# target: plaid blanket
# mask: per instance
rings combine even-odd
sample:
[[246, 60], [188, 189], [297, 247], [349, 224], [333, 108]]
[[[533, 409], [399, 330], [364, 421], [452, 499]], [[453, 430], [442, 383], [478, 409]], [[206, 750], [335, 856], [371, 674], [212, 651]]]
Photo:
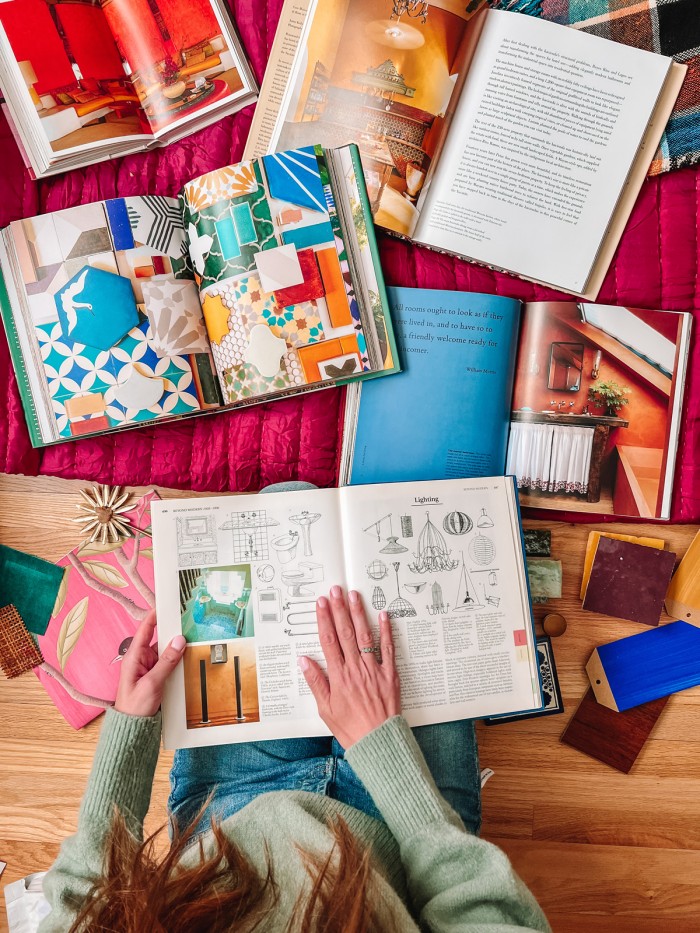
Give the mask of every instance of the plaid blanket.
[[697, 0], [496, 0], [494, 6], [544, 18], [629, 45], [667, 55], [689, 67], [678, 99], [650, 169], [652, 175], [700, 163], [700, 5]]

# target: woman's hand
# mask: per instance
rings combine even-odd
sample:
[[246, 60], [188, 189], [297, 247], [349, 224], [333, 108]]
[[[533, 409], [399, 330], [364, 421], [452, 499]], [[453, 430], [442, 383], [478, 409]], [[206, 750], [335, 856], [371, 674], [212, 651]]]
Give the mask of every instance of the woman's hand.
[[339, 586], [331, 588], [330, 600], [320, 597], [316, 605], [320, 641], [327, 664], [327, 677], [316, 662], [306, 657], [299, 657], [298, 663], [317, 703], [319, 714], [343, 747], [347, 749], [389, 718], [400, 713], [400, 686], [394, 658], [394, 647], [390, 619], [385, 611], [379, 613], [381, 661], [376, 652], [361, 652], [362, 648], [373, 648], [373, 638], [359, 593], [350, 590], [347, 603]]
[[163, 689], [166, 681], [182, 657], [186, 643], [185, 638], [181, 635], [174, 637], [158, 659], [156, 647], [151, 647], [156, 621], [155, 612], [150, 612], [140, 625], [121, 663], [120, 679], [114, 708], [119, 712], [137, 716], [154, 716], [160, 707]]

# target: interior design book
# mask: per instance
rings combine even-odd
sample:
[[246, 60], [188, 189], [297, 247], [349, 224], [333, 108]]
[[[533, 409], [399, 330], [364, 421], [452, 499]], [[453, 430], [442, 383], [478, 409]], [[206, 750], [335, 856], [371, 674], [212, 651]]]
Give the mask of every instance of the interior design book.
[[323, 661], [314, 600], [335, 584], [360, 591], [378, 639], [377, 612], [385, 608], [392, 620], [402, 692], [402, 710], [411, 726], [541, 708], [542, 699], [515, 484], [511, 478], [497, 478], [389, 485], [154, 502], [152, 508], [159, 648], [181, 633], [188, 642], [183, 659], [166, 684], [162, 705], [164, 746], [172, 748], [328, 734], [296, 662], [302, 654]]
[[425, 4], [421, 16], [408, 16], [406, 5], [389, 0], [286, 0], [251, 128], [245, 158], [317, 140], [327, 146], [355, 141], [360, 148], [376, 224], [420, 243], [591, 299], [595, 299], [683, 81], [686, 68], [665, 57], [532, 17], [488, 9], [481, 2]]
[[339, 483], [376, 483], [504, 473], [515, 475], [522, 505], [549, 509], [669, 519], [692, 324], [691, 313], [636, 309], [590, 303], [560, 302], [523, 303], [503, 297], [448, 291], [389, 288], [389, 297], [403, 371], [386, 385], [348, 388]]
[[140, 195], [98, 202], [14, 222], [0, 235], [0, 306], [32, 441], [37, 446], [170, 418], [248, 404], [396, 371], [396, 356], [372, 221], [356, 147], [330, 151], [309, 147], [222, 168], [187, 183], [179, 199]]
[[230, 18], [228, 5], [219, 0], [5, 0], [0, 5], [0, 79], [9, 120], [24, 156], [36, 176], [40, 177], [164, 144], [194, 132], [255, 101], [258, 89]]

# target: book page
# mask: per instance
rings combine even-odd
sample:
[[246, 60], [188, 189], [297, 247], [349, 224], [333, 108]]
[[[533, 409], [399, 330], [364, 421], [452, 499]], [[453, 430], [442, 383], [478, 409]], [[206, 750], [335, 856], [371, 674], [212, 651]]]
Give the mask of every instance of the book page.
[[12, 317], [29, 384], [22, 391], [29, 391], [39, 416], [37, 427], [45, 444], [199, 411], [218, 403], [209, 346], [192, 269], [185, 257], [185, 234], [177, 200], [164, 197], [146, 196], [111, 199], [12, 222], [4, 236], [7, 249], [3, 272], [12, 284]]
[[514, 485], [510, 477], [348, 487], [340, 490], [348, 585], [360, 592], [376, 626], [377, 611], [385, 608], [391, 617], [401, 689], [402, 711], [412, 726], [465, 718], [475, 718], [535, 708], [541, 706], [532, 621], [525, 578]]
[[346, 585], [337, 490], [311, 490], [248, 496], [235, 496], [164, 501], [152, 505], [155, 564], [156, 601], [159, 623], [159, 651], [176, 635], [182, 634], [188, 641], [183, 660], [167, 683], [162, 705], [164, 745], [171, 748], [329, 734], [316, 712], [316, 704], [296, 663], [300, 655], [310, 656], [325, 665], [318, 637], [315, 601], [335, 584]]
[[66, 157], [73, 153], [94, 150], [116, 141], [119, 145], [152, 138], [152, 131], [142, 112], [138, 95], [125, 69], [120, 51], [110, 30], [105, 13], [99, 4], [77, 3], [47, 4], [39, 0], [6, 0], [0, 4], [0, 63], [3, 88], [14, 123], [26, 147], [33, 156], [42, 153], [44, 162], [51, 157]]
[[[498, 475], [504, 472], [514, 367], [521, 303], [504, 297], [472, 293], [422, 289], [389, 288], [389, 298], [403, 370], [385, 383], [363, 385], [361, 394], [350, 484], [374, 483]], [[351, 430], [351, 424], [346, 422], [345, 431]]]
[[506, 471], [516, 477], [522, 506], [570, 511], [588, 511], [596, 514], [668, 519], [680, 422], [689, 340], [687, 313], [572, 302], [529, 302], [524, 305], [516, 368]]
[[[374, 268], [369, 232], [358, 193], [353, 160], [341, 166], [332, 185], [328, 163], [321, 147], [307, 146], [218, 169], [187, 183], [183, 192], [183, 214], [190, 254], [196, 271], [203, 311], [225, 404], [243, 404], [269, 397], [328, 386], [340, 380], [376, 373], [393, 366], [387, 335], [374, 321], [381, 316], [384, 303], [379, 266], [365, 298], [359, 286], [370, 277], [356, 275], [358, 260]], [[346, 187], [350, 223], [341, 224], [341, 187]], [[365, 245], [355, 250], [346, 230]]]
[[670, 66], [669, 59], [523, 15], [490, 10], [458, 109], [414, 237], [418, 240], [576, 293], [584, 291], [598, 252]]
[[355, 142], [360, 148], [372, 211], [377, 225], [410, 236], [418, 216], [416, 204], [446, 132], [456, 95], [471, 53], [470, 32], [479, 3], [434, 3], [425, 19], [392, 16], [390, 4], [383, 10], [365, 0], [287, 0], [283, 8], [266, 76], [246, 149], [246, 156], [318, 143], [329, 149]]

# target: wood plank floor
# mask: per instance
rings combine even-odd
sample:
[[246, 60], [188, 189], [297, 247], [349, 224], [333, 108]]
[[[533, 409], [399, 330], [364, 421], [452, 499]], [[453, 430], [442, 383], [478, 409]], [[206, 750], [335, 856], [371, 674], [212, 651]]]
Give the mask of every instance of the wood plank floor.
[[[619, 774], [557, 741], [587, 686], [583, 666], [595, 645], [642, 630], [640, 626], [582, 612], [578, 596], [585, 543], [590, 526], [526, 521], [527, 527], [551, 527], [554, 556], [564, 563], [564, 596], [549, 605], [566, 616], [569, 626], [565, 635], [553, 641], [566, 714], [479, 729], [481, 762], [496, 772], [484, 790], [484, 836], [504, 848], [545, 909], [556, 933], [695, 933], [700, 924], [700, 687], [672, 698], [630, 775]], [[2, 884], [50, 866], [64, 837], [74, 831], [78, 808], [99, 731], [99, 720], [79, 732], [70, 728], [56, 711], [33, 674], [12, 681], [0, 680], [0, 859], [8, 862]], [[51, 478], [0, 477], [0, 542], [56, 560], [78, 543], [77, 526], [70, 522], [80, 484]], [[658, 533], [681, 556], [698, 528], [690, 526], [616, 525], [618, 531]], [[150, 830], [164, 822], [171, 755], [161, 754], [147, 826]], [[0, 930], [6, 930], [4, 911], [0, 911]], [[536, 607], [538, 624], [547, 607]]]

